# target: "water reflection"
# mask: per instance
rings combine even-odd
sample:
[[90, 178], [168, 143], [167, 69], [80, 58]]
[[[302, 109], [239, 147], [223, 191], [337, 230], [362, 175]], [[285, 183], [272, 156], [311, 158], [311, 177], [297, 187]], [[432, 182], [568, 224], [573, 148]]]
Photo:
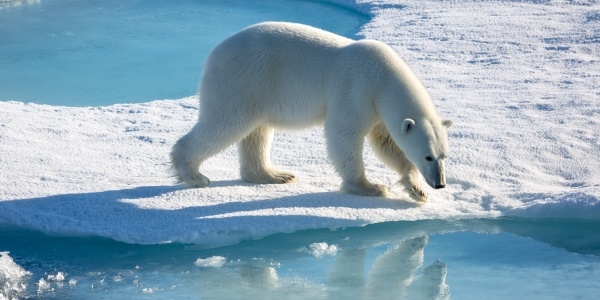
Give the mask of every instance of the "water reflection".
[[329, 299], [447, 299], [449, 295], [449, 289], [445, 282], [447, 272], [445, 264], [439, 260], [423, 269], [422, 273], [418, 275], [417, 270], [422, 267], [425, 247], [428, 241], [428, 237], [424, 236], [402, 241], [393, 246], [378, 257], [369, 272], [366, 281], [363, 277], [365, 256], [365, 249], [355, 249], [342, 252], [337, 258], [330, 275], [328, 285]]
[[[484, 274], [488, 277], [499, 276], [496, 270], [507, 270], [505, 281], [518, 272], [523, 276], [543, 270], [575, 273], [556, 273], [559, 278], [574, 278], [566, 285], [579, 284], [580, 293], [586, 293], [596, 285], [581, 282], [581, 278], [596, 278], [595, 266], [599, 265], [600, 239], [597, 229], [600, 224], [596, 221], [498, 219], [487, 220], [396, 222], [336, 230], [316, 230], [271, 236], [263, 239], [214, 249], [199, 249], [195, 246], [178, 244], [145, 246], [125, 244], [99, 238], [60, 238], [19, 230], [0, 230], [0, 251], [7, 251], [3, 260], [14, 259], [15, 265], [7, 263], [0, 265], [25, 274], [12, 281], [3, 281], [0, 273], [0, 296], [7, 296], [6, 282], [18, 282], [22, 288], [18, 292], [18, 297], [73, 298], [93, 299], [110, 292], [148, 298], [257, 299], [450, 299], [449, 279], [453, 295], [459, 298], [465, 294], [465, 279], [471, 284], [482, 281], [476, 274]], [[465, 259], [478, 269], [468, 269], [475, 274], [465, 274]], [[590, 261], [590, 266], [576, 267], [584, 261]], [[455, 249], [472, 249], [461, 253]], [[557, 248], [583, 254], [573, 254]]]
[[[387, 299], [401, 299], [440, 300], [449, 298], [449, 288], [445, 281], [448, 267], [439, 259], [427, 267], [423, 266], [424, 251], [428, 241], [428, 235], [395, 242], [388, 245], [389, 248], [379, 255], [372, 264], [367, 263], [367, 248], [350, 248], [336, 253], [332, 264], [321, 263], [316, 255], [312, 263], [326, 268], [327, 277], [324, 282], [319, 282], [319, 275], [299, 272], [291, 276], [279, 276], [278, 270], [285, 270], [285, 266], [278, 267], [266, 266], [264, 261], [245, 264], [230, 269], [208, 270], [202, 272], [199, 281], [203, 282], [202, 295], [208, 298], [243, 299], [300, 299], [366, 299], [370, 300]], [[207, 282], [206, 277], [212, 278]], [[236, 263], [230, 262], [230, 266]]]
[[[387, 223], [337, 231], [321, 230], [269, 237], [260, 241], [250, 241], [231, 247], [223, 247], [219, 254], [234, 248], [243, 250], [243, 255], [229, 255], [243, 263], [250, 261], [249, 257], [269, 257], [259, 263], [254, 262], [235, 268], [230, 262], [231, 271], [228, 278], [232, 283], [226, 290], [233, 299], [354, 299], [434, 299], [439, 300], [450, 299], [450, 287], [446, 282], [448, 267], [444, 261], [432, 257], [424, 264], [425, 255], [430, 235], [446, 235], [463, 231], [490, 234], [510, 232], [520, 236], [529, 237], [546, 244], [579, 253], [599, 253], [600, 236], [591, 228], [597, 228], [598, 222], [545, 220], [499, 219], [495, 220], [433, 221]], [[338, 250], [327, 260], [326, 251], [306, 251], [318, 244], [323, 249], [328, 249], [335, 245]], [[296, 259], [314, 267], [303, 269], [289, 267]], [[224, 289], [215, 289], [213, 293], [203, 293], [208, 298], [218, 295], [223, 296]], [[482, 253], [480, 264], [485, 265], [487, 254]], [[507, 258], [493, 258], [499, 261], [511, 260]], [[515, 256], [507, 251], [506, 256]], [[307, 260], [307, 253], [313, 257]], [[498, 261], [490, 261], [493, 265]]]

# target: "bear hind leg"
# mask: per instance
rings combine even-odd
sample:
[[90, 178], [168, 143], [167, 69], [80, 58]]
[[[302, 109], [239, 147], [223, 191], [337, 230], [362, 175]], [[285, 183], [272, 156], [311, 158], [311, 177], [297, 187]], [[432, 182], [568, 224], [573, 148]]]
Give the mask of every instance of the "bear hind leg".
[[196, 124], [191, 131], [178, 140], [173, 147], [170, 155], [172, 168], [179, 183], [184, 182], [190, 187], [202, 188], [210, 185], [210, 179], [199, 172], [200, 165], [207, 159], [215, 155], [236, 142], [245, 134], [244, 130], [244, 126], [234, 127], [226, 126], [217, 122], [212, 122], [204, 121]]
[[239, 143], [240, 173], [242, 180], [253, 183], [268, 184], [276, 184], [289, 183], [296, 180], [296, 176], [291, 173], [274, 169], [271, 165], [270, 158], [270, 149], [273, 133], [273, 129], [267, 126], [260, 126], [255, 129]]
[[369, 143], [377, 156], [383, 163], [397, 172], [401, 177], [400, 182], [413, 200], [422, 202], [427, 200], [428, 195], [424, 191], [418, 180], [419, 172], [417, 168], [406, 157], [404, 153], [394, 142], [387, 129], [383, 123], [379, 123], [368, 134]]

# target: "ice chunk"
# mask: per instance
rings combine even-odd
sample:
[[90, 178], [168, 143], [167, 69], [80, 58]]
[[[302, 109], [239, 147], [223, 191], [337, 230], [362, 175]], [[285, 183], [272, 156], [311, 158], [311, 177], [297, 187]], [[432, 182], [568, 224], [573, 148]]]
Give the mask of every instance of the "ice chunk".
[[336, 245], [329, 245], [324, 242], [320, 242], [322, 243], [316, 243], [310, 244], [308, 248], [304, 247], [300, 249], [301, 252], [305, 252], [310, 254], [318, 258], [328, 255], [329, 256], [335, 256], [337, 253], [338, 249]]
[[65, 281], [66, 275], [65, 273], [61, 272], [57, 272], [56, 276], [51, 274], [47, 276], [47, 280], [52, 281], [61, 282]]
[[9, 252], [0, 252], [0, 298], [15, 299], [19, 298], [20, 295], [24, 293], [26, 289], [26, 285], [25, 281], [27, 277], [31, 275], [31, 273], [27, 271], [13, 261], [13, 259], [9, 256]]
[[54, 290], [51, 285], [51, 283], [43, 278], [39, 278], [41, 279], [38, 282], [38, 293], [46, 292], [50, 292]]
[[199, 267], [208, 268], [218, 268], [222, 267], [225, 263], [226, 262], [226, 258], [221, 256], [212, 256], [214, 257], [205, 258], [207, 259], [198, 258], [194, 264]]
[[144, 293], [142, 294], [151, 294], [160, 289], [156, 287], [152, 287], [150, 288], [143, 288], [142, 292]]

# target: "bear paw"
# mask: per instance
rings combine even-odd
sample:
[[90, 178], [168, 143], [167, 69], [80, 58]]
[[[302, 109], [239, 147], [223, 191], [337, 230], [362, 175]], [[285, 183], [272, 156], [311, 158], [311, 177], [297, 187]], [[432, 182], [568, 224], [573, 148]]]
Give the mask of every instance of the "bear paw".
[[342, 190], [350, 194], [362, 196], [367, 196], [386, 197], [390, 194], [390, 190], [388, 186], [378, 184], [374, 184], [367, 182], [355, 183], [357, 182], [344, 182], [342, 186]]
[[265, 184], [279, 184], [290, 183], [296, 181], [296, 177], [293, 173], [271, 169], [269, 170], [265, 170], [261, 172], [255, 172], [251, 174], [246, 173], [241, 176], [244, 181], [252, 183]]
[[210, 185], [210, 181], [209, 178], [199, 173], [185, 178], [180, 178], [180, 181], [185, 182], [188, 187], [195, 188], [201, 188], [206, 187]]
[[424, 192], [421, 188], [415, 185], [411, 185], [410, 187], [405, 187], [406, 192], [409, 194], [410, 198], [414, 200], [414, 201], [423, 202], [427, 201], [428, 195], [428, 194]]
[[416, 182], [410, 174], [402, 177], [402, 178], [399, 182], [404, 188], [404, 190], [408, 193], [410, 198], [415, 201], [419, 202], [423, 202], [427, 201], [428, 195], [423, 190], [422, 186]]

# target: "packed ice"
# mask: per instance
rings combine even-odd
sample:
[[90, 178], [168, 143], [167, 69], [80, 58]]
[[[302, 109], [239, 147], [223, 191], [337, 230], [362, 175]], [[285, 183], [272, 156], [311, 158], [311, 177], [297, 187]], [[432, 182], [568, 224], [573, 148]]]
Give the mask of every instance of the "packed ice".
[[[297, 172], [299, 182], [283, 185], [254, 185], [240, 181], [236, 147], [232, 147], [205, 162], [202, 170], [213, 181], [210, 188], [190, 189], [174, 184], [169, 167], [169, 151], [174, 142], [194, 125], [199, 110], [197, 97], [97, 107], [68, 107], [32, 104], [4, 99], [0, 103], [0, 223], [58, 235], [106, 237], [129, 243], [152, 244], [178, 242], [214, 247], [275, 234], [308, 229], [348, 227], [399, 220], [491, 218], [505, 216], [600, 219], [600, 127], [598, 103], [600, 96], [600, 39], [597, 6], [577, 2], [549, 1], [378, 1], [338, 1], [368, 14], [373, 18], [360, 30], [357, 38], [377, 39], [389, 44], [407, 61], [429, 90], [440, 113], [455, 121], [449, 132], [450, 155], [447, 164], [447, 188], [430, 192], [429, 202], [423, 204], [410, 201], [396, 183], [399, 178], [378, 161], [368, 147], [365, 153], [367, 175], [371, 181], [392, 186], [392, 199], [350, 196], [339, 192], [340, 180], [328, 162], [322, 130], [318, 128], [297, 132], [277, 132], [271, 155], [274, 165]], [[19, 282], [4, 279], [4, 289], [19, 291]], [[50, 278], [39, 282], [39, 290], [45, 290]], [[5, 266], [10, 257], [1, 254]]]

